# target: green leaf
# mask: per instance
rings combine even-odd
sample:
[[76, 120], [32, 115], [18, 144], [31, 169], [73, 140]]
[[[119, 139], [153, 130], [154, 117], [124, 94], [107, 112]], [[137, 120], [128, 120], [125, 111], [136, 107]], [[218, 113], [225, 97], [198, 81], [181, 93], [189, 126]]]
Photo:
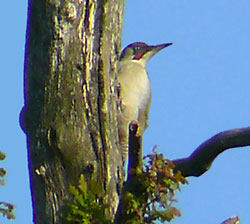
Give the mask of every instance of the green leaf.
[[4, 160], [6, 157], [6, 155], [4, 153], [0, 152], [0, 160]]

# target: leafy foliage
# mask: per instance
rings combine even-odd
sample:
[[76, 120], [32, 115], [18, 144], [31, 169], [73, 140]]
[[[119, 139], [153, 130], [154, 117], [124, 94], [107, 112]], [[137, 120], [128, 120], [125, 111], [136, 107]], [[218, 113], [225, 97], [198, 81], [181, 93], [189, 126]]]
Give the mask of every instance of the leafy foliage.
[[[11, 204], [6, 202], [0, 202], [0, 214], [1, 214], [5, 217], [7, 217], [7, 219], [15, 219], [14, 210], [14, 205]], [[4, 185], [5, 183], [4, 178], [7, 172], [6, 171], [4, 168], [0, 168], [0, 185]], [[4, 153], [0, 152], [0, 160], [4, 160], [6, 157], [6, 155]]]
[[154, 221], [158, 220], [162, 222], [166, 221], [170, 221], [177, 216], [182, 216], [179, 210], [173, 206], [173, 202], [175, 202], [175, 194], [176, 190], [180, 190], [180, 184], [187, 184], [187, 180], [182, 176], [180, 170], [176, 173], [173, 172], [174, 164], [169, 160], [164, 159], [164, 154], [158, 154], [155, 150], [152, 154], [148, 155], [143, 159], [146, 159], [145, 170], [145, 181], [147, 184], [146, 193], [147, 191], [147, 202], [143, 209], [143, 215], [145, 223], [154, 223]]
[[100, 185], [94, 181], [90, 181], [87, 186], [87, 182], [85, 180], [83, 173], [80, 177], [79, 184], [77, 187], [73, 186], [69, 186], [69, 190], [73, 198], [67, 203], [65, 211], [65, 215], [63, 223], [68, 224], [107, 224], [111, 222], [106, 219], [105, 211], [107, 208], [97, 196], [101, 192]]
[[[0, 168], [0, 185], [4, 185], [5, 184], [4, 179], [5, 174], [6, 176], [6, 170], [4, 168]], [[4, 160], [6, 157], [6, 155], [4, 153], [0, 152], [0, 160]]]
[[[175, 192], [180, 189], [180, 184], [186, 184], [187, 180], [182, 176], [180, 172], [173, 173], [174, 165], [170, 160], [165, 160], [163, 154], [158, 154], [155, 150], [152, 154], [148, 155], [144, 159], [146, 163], [142, 172], [135, 172], [136, 174], [127, 181], [124, 185], [120, 201], [122, 207], [119, 206], [118, 213], [120, 213], [120, 219], [115, 220], [114, 223], [139, 224], [150, 224], [155, 223], [158, 221], [163, 222], [167, 221], [169, 222], [181, 214], [179, 210], [172, 205], [175, 201]], [[100, 195], [101, 187], [96, 181], [90, 181], [86, 182], [84, 176], [81, 174], [78, 187], [70, 186], [69, 190], [73, 198], [67, 203], [64, 221], [65, 224], [73, 223], [78, 224], [111, 224], [112, 222], [106, 218], [106, 212], [107, 206], [104, 205], [102, 200], [98, 199], [97, 195]]]
[[133, 173], [125, 184], [123, 190], [117, 217], [117, 224], [123, 219], [123, 223], [130, 224], [130, 223], [145, 224], [149, 224], [159, 222], [171, 221], [177, 216], [181, 215], [180, 211], [172, 205], [175, 201], [175, 192], [180, 189], [180, 184], [186, 184], [187, 180], [182, 176], [180, 172], [173, 173], [174, 165], [170, 160], [165, 160], [163, 154], [158, 154], [155, 150], [153, 153], [144, 157], [145, 163], [144, 170], [141, 172], [133, 172]]
[[14, 206], [12, 204], [5, 202], [0, 202], [0, 213], [2, 213], [2, 215], [8, 219], [15, 219], [14, 210]]

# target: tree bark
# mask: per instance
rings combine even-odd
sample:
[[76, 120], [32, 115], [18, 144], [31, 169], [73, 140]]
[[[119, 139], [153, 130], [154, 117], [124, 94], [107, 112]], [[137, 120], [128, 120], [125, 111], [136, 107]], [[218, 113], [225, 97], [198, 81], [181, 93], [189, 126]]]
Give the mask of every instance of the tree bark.
[[97, 197], [110, 204], [109, 216], [113, 218], [118, 202], [119, 186], [121, 186], [124, 177], [124, 173], [120, 151], [117, 125], [117, 99], [115, 78], [116, 64], [120, 50], [123, 7], [123, 0], [112, 0], [108, 1], [102, 0], [78, 0], [74, 1], [64, 0], [29, 0], [25, 58], [25, 85], [24, 89], [25, 103], [21, 113], [21, 126], [27, 135], [28, 159], [32, 197], [34, 224], [60, 223], [62, 209], [66, 200], [70, 198], [68, 191], [69, 185], [77, 185], [81, 173], [83, 173], [87, 181], [94, 178], [102, 187], [103, 193]]

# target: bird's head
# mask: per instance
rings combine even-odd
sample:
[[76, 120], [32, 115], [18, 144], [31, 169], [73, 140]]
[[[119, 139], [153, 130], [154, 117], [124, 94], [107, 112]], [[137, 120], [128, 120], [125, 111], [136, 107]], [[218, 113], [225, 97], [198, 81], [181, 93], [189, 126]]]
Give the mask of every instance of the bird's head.
[[123, 49], [123, 50], [120, 57], [120, 61], [131, 60], [135, 60], [142, 63], [142, 64], [146, 65], [146, 64], [152, 56], [153, 56], [162, 49], [171, 45], [172, 45], [172, 43], [168, 43], [157, 45], [147, 45], [146, 43], [140, 42], [134, 42]]

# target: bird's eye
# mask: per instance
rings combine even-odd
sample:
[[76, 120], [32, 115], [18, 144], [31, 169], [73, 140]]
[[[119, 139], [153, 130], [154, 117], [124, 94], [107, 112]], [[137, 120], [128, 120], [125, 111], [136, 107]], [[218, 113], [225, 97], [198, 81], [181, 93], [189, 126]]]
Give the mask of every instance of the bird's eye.
[[141, 48], [139, 47], [135, 47], [134, 50], [135, 52], [139, 52]]

